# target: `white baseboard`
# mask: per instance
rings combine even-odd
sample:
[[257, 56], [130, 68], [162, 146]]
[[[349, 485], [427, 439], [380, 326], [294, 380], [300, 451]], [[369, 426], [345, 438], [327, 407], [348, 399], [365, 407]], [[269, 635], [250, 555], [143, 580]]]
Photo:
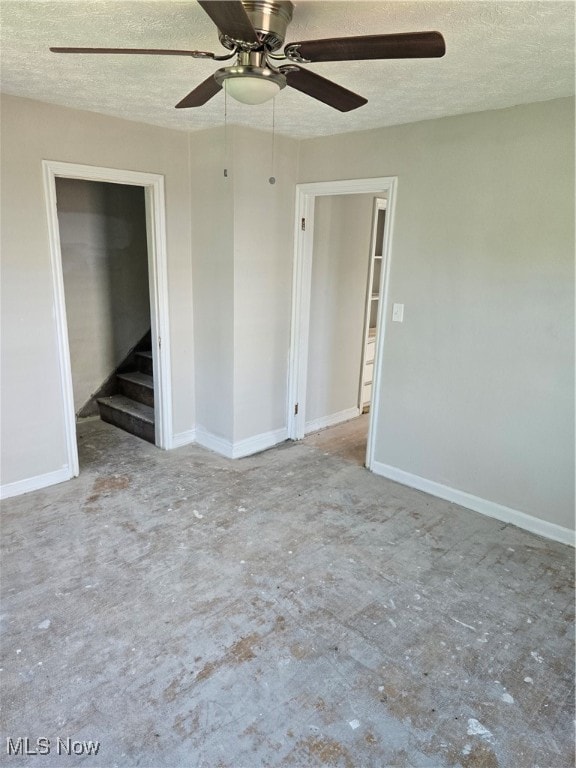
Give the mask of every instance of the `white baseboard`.
[[305, 434], [321, 430], [352, 419], [358, 417], [361, 412], [358, 407], [354, 407], [323, 417], [311, 421], [305, 422]]
[[196, 434], [197, 430], [195, 429], [196, 428], [179, 433], [173, 435], [170, 448], [172, 449], [182, 447], [190, 444], [196, 442]]
[[72, 478], [73, 474], [68, 466], [61, 469], [41, 475], [10, 483], [0, 486], [0, 499], [5, 499], [40, 489], [66, 481]]
[[454, 503], [471, 510], [513, 525], [539, 535], [568, 545], [575, 546], [575, 532], [562, 526], [542, 520], [528, 514], [441, 484], [404, 471], [392, 466], [377, 462], [373, 462], [371, 469], [374, 473], [389, 479]]
[[195, 442], [203, 447], [213, 451], [228, 458], [232, 458], [233, 447], [231, 442], [223, 438], [214, 435], [206, 430], [202, 427], [197, 427], [195, 430]]
[[288, 439], [288, 429], [285, 427], [280, 429], [260, 434], [234, 443], [232, 447], [232, 458], [242, 458], [262, 451], [272, 447]]
[[197, 427], [195, 431], [195, 442], [204, 447], [228, 458], [235, 459], [245, 457], [260, 452], [286, 440], [288, 436], [287, 428], [283, 428], [276, 430], [264, 433], [233, 443], [225, 439], [214, 435], [201, 427]]

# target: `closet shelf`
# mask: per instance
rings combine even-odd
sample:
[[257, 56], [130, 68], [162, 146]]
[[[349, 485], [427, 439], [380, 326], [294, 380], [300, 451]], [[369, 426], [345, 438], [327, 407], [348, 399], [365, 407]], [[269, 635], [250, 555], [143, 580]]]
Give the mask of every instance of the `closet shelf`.
[[385, 201], [375, 198], [374, 203], [372, 227], [372, 238], [368, 278], [368, 287], [366, 298], [364, 337], [360, 393], [360, 409], [365, 413], [370, 407], [372, 395], [372, 382], [374, 367], [376, 328], [378, 312], [381, 298], [380, 293], [380, 287], [382, 279], [384, 244]]

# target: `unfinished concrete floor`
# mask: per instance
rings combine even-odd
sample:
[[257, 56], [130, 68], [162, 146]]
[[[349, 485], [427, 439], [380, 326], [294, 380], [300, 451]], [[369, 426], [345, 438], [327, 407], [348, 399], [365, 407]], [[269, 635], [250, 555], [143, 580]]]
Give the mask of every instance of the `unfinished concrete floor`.
[[[97, 420], [79, 427], [82, 474], [73, 481], [4, 502], [2, 516], [2, 765], [245, 768], [276, 766], [538, 768], [564, 768], [573, 764], [573, 550], [370, 474], [360, 466], [357, 448], [347, 455], [342, 443], [331, 455], [329, 432], [243, 460], [229, 461], [194, 445], [166, 453]], [[12, 758], [6, 754], [6, 738], [28, 737], [30, 750], [41, 736], [50, 740], [50, 754]], [[89, 740], [101, 742], [97, 755], [66, 756], [57, 752]]]

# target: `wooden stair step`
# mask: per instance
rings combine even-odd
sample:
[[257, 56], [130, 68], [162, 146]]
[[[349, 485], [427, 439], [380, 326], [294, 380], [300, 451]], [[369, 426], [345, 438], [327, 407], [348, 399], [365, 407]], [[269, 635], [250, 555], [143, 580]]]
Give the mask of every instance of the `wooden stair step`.
[[119, 393], [129, 398], [154, 408], [154, 384], [153, 377], [149, 374], [138, 371], [131, 371], [117, 375]]
[[125, 381], [129, 381], [132, 383], [149, 388], [153, 390], [154, 384], [153, 378], [151, 375], [138, 371], [131, 371], [119, 374], [118, 373], [117, 377]]
[[150, 406], [133, 400], [123, 395], [111, 395], [113, 396], [97, 399], [102, 420], [121, 428], [126, 431], [150, 442], [155, 444], [154, 409]]
[[148, 350], [136, 352], [136, 357], [140, 371], [149, 375], [153, 375], [153, 357], [152, 352]]

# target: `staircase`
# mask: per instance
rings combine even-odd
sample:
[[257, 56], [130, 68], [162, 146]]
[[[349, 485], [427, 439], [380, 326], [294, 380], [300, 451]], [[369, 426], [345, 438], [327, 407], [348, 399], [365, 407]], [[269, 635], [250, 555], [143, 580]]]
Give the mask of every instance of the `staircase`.
[[117, 394], [97, 398], [97, 402], [101, 419], [151, 443], [155, 444], [154, 399], [153, 360], [151, 351], [136, 351], [135, 356], [135, 370], [115, 374]]

